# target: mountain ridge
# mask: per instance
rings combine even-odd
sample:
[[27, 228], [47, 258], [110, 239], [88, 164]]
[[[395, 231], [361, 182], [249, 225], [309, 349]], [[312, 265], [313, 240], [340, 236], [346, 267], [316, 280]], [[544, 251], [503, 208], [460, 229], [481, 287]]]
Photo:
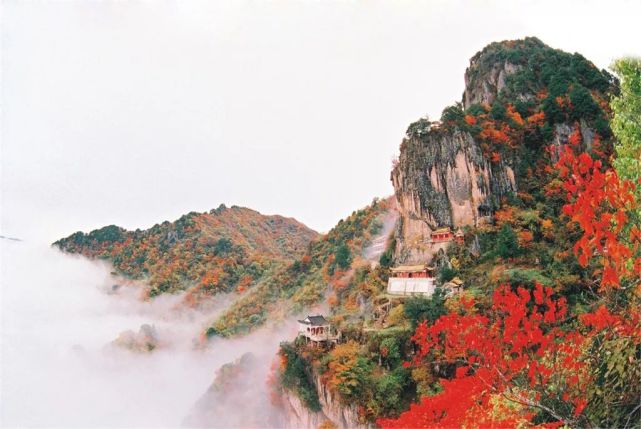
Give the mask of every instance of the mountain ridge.
[[118, 273], [132, 279], [145, 279], [150, 285], [149, 294], [153, 296], [166, 291], [188, 290], [193, 293], [206, 295], [247, 288], [272, 266], [294, 260], [303, 254], [312, 240], [320, 235], [296, 220], [278, 215], [263, 215], [255, 210], [237, 206], [228, 207], [221, 205], [217, 208], [203, 213], [191, 212], [172, 222], [166, 221], [145, 230], [128, 231], [113, 224], [87, 233], [77, 232], [52, 244], [67, 253], [78, 253], [90, 258], [100, 258], [110, 261]]

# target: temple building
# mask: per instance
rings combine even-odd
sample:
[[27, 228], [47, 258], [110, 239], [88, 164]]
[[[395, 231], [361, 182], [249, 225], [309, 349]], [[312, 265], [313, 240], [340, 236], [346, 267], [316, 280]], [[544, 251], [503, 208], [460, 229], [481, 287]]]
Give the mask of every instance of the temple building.
[[432, 242], [436, 243], [453, 241], [454, 235], [449, 227], [443, 227], [445, 228], [440, 228], [436, 230], [432, 231], [430, 237]]
[[309, 340], [317, 343], [322, 342], [328, 342], [333, 343], [337, 342], [340, 337], [340, 334], [332, 332], [331, 324], [321, 315], [316, 315], [314, 316], [308, 316], [302, 320], [298, 320], [299, 327], [299, 331], [298, 335], [306, 338]]
[[396, 267], [391, 269], [392, 273], [388, 281], [387, 293], [391, 295], [410, 296], [420, 295], [423, 296], [431, 296], [435, 289], [434, 268], [423, 264], [422, 265], [402, 266]]
[[462, 291], [464, 287], [464, 282], [458, 277], [454, 277], [453, 279], [443, 285], [443, 287], [448, 295], [455, 294], [456, 294]]

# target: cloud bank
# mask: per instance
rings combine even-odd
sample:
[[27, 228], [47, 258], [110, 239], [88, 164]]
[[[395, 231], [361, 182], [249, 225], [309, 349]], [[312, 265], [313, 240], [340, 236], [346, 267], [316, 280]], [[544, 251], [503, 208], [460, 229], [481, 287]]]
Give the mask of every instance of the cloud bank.
[[[175, 310], [180, 297], [163, 297], [150, 303], [138, 300], [139, 291], [132, 286], [119, 288], [117, 293], [111, 293], [115, 280], [108, 266], [63, 254], [46, 246], [2, 240], [2, 378], [0, 396], [2, 427], [128, 427], [180, 427], [211, 384], [219, 367], [249, 352], [256, 356], [249, 377], [255, 377], [256, 394], [229, 403], [243, 405], [241, 409], [230, 408], [221, 418], [206, 423], [214, 428], [241, 424], [241, 415], [253, 407], [253, 412], [271, 412], [264, 384], [268, 368], [280, 340], [294, 333], [289, 329], [260, 331], [245, 339], [216, 341], [204, 350], [193, 347], [193, 341], [205, 320], [212, 316], [192, 310]], [[106, 346], [125, 330], [137, 330], [143, 323], [155, 326], [161, 346], [152, 353], [137, 353]], [[225, 305], [223, 300], [215, 311]], [[238, 390], [236, 395], [247, 395]]]

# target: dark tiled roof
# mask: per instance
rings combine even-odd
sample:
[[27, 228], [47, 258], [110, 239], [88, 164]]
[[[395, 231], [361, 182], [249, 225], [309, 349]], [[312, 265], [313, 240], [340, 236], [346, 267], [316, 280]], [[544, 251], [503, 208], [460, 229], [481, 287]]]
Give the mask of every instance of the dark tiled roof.
[[322, 315], [318, 315], [316, 316], [309, 316], [304, 320], [299, 320], [300, 323], [310, 324], [314, 326], [320, 326], [329, 325], [329, 322]]

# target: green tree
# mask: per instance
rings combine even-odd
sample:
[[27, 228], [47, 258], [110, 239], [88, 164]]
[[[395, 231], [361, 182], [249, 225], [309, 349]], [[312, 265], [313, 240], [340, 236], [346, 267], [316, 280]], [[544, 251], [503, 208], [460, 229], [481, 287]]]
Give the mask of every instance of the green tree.
[[286, 364], [280, 374], [280, 382], [283, 387], [294, 391], [306, 406], [309, 409], [313, 411], [320, 411], [321, 407], [316, 388], [312, 379], [310, 369], [306, 361], [302, 358], [291, 344], [285, 343], [281, 343], [280, 353], [285, 359]]
[[513, 229], [509, 224], [505, 223], [500, 230], [498, 234], [496, 247], [496, 251], [499, 256], [505, 259], [516, 256], [520, 253], [520, 249], [518, 245], [517, 237]]
[[441, 316], [447, 313], [445, 306], [445, 293], [441, 288], [437, 288], [430, 298], [420, 297], [412, 297], [405, 301], [404, 306], [404, 312], [406, 316], [411, 322], [413, 330], [421, 322], [426, 320], [431, 323], [435, 321]]
[[393, 337], [388, 337], [381, 342], [379, 350], [382, 357], [387, 365], [388, 369], [397, 366], [400, 362], [401, 358], [401, 354], [399, 345], [397, 339]]
[[220, 238], [216, 243], [214, 246], [214, 254], [219, 255], [224, 255], [230, 253], [232, 249], [233, 245], [233, 244], [230, 239], [224, 238]]
[[348, 246], [343, 242], [338, 248], [335, 254], [335, 260], [338, 266], [342, 269], [347, 269], [351, 265], [352, 257], [351, 252]]
[[377, 414], [381, 416], [397, 416], [406, 409], [407, 405], [404, 396], [405, 390], [409, 388], [409, 372], [407, 369], [400, 367], [389, 373], [383, 375], [376, 380], [374, 396], [379, 409]]
[[[614, 62], [612, 68], [621, 79], [620, 94], [611, 101], [611, 107], [613, 111], [613, 118], [611, 122], [612, 130], [616, 138], [615, 148], [617, 156], [614, 162], [614, 166], [621, 178], [637, 182], [641, 176], [641, 58], [623, 58]], [[641, 187], [637, 187], [637, 196], [641, 195]]]
[[461, 103], [456, 104], [451, 106], [446, 107], [443, 111], [441, 115], [441, 121], [445, 123], [450, 122], [458, 123], [464, 120], [464, 114]]
[[602, 111], [598, 105], [594, 100], [590, 92], [583, 86], [579, 84], [575, 84], [570, 92], [569, 96], [573, 107], [572, 114], [572, 120], [587, 119], [593, 119]]
[[442, 284], [448, 282], [454, 278], [458, 273], [458, 271], [454, 269], [447, 266], [444, 266], [439, 272], [438, 279], [440, 284]]
[[497, 100], [492, 105], [490, 113], [493, 119], [498, 120], [505, 120], [506, 110], [502, 103]]

